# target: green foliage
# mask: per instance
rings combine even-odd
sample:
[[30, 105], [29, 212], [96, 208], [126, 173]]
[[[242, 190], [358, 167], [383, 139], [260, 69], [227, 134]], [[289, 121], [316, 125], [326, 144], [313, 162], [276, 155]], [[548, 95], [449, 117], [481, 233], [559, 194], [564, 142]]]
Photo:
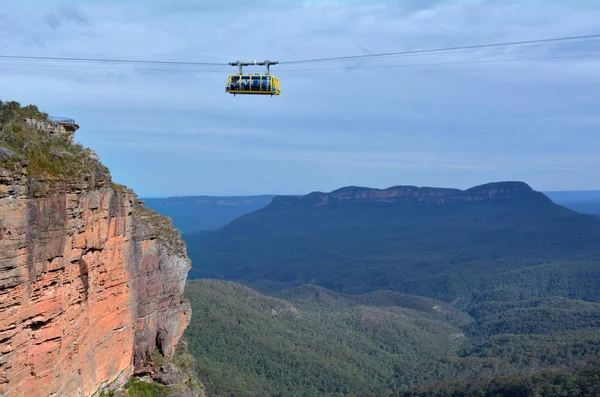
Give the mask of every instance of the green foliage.
[[127, 390], [126, 397], [166, 397], [168, 393], [168, 388], [162, 385], [158, 384], [154, 382], [149, 382], [141, 381], [136, 377], [132, 377], [125, 386]]
[[173, 255], [182, 257], [186, 257], [186, 246], [183, 240], [182, 241], [180, 231], [173, 226], [171, 219], [164, 216], [149, 208], [137, 204], [134, 208], [135, 216], [140, 216], [142, 222], [147, 225], [151, 226], [155, 230], [157, 238], [168, 251]]
[[353, 302], [349, 299], [343, 304], [298, 305], [294, 302], [261, 295], [250, 289], [235, 283], [210, 280], [195, 280], [188, 283], [186, 291], [192, 306], [192, 321], [185, 334], [191, 353], [197, 358], [199, 375], [210, 395], [221, 396], [343, 396], [353, 391], [379, 391], [402, 386], [404, 368], [416, 362], [434, 361], [456, 354], [462, 345], [462, 333], [458, 328], [443, 321], [443, 315], [424, 303], [423, 311], [399, 306], [367, 306]]
[[548, 371], [561, 371], [569, 376], [600, 354], [600, 328], [597, 323], [599, 304], [557, 297], [508, 302], [485, 302], [473, 307], [469, 315], [449, 305], [427, 298], [387, 291], [378, 291], [361, 295], [343, 294], [312, 285], [306, 285], [279, 293], [277, 297], [261, 295], [247, 287], [230, 282], [204, 279], [189, 281], [185, 292], [192, 305], [192, 321], [185, 334], [191, 352], [197, 360], [198, 373], [212, 396], [355, 396], [500, 396], [502, 392], [519, 392], [521, 384], [534, 384], [533, 390], [546, 390], [548, 377], [537, 375]]
[[475, 381], [468, 384], [458, 384], [454, 382], [441, 383], [433, 387], [421, 387], [422, 391], [414, 391], [396, 394], [397, 397], [520, 397], [581, 397], [596, 396], [600, 394], [600, 363], [596, 361], [583, 368], [572, 371], [545, 371], [529, 376], [509, 376], [497, 377], [490, 381]]
[[23, 159], [27, 163], [27, 174], [31, 194], [40, 191], [47, 184], [51, 185], [56, 182], [81, 182], [85, 180], [97, 180], [110, 178], [108, 169], [90, 156], [89, 151], [79, 144], [74, 143], [66, 136], [62, 134], [50, 134], [28, 125], [23, 121], [24, 117], [43, 119], [47, 118], [47, 114], [39, 112], [35, 106], [31, 105], [21, 108], [17, 102], [0, 103], [0, 145], [16, 154], [15, 158], [3, 160], [0, 166], [15, 171]]
[[192, 356], [184, 345], [180, 342], [176, 347], [175, 353], [174, 353], [172, 362], [179, 368], [184, 371], [188, 371], [195, 372], [196, 368], [196, 361], [193, 356]]
[[111, 188], [116, 191], [124, 191], [128, 189], [127, 186], [113, 182], [111, 180]]
[[487, 302], [476, 307], [470, 314], [477, 320], [472, 331], [485, 335], [508, 334], [554, 334], [560, 332], [600, 327], [600, 303], [587, 302], [558, 297], [547, 297], [538, 299], [523, 301], [499, 302]]
[[41, 112], [36, 105], [31, 105], [31, 104], [25, 106], [21, 108], [19, 113], [22, 117], [33, 118], [41, 120], [47, 120], [48, 118], [48, 114], [44, 112]]
[[46, 113], [42, 112], [34, 105], [29, 105], [22, 107], [17, 101], [12, 101], [4, 102], [0, 100], [0, 125], [8, 124], [13, 121], [21, 119], [26, 117], [29, 118], [34, 118], [40, 120], [47, 120], [48, 116]]
[[169, 380], [167, 385], [158, 383], [149, 377], [140, 378], [136, 377], [132, 377], [127, 383], [116, 391], [114, 390], [108, 391], [102, 390], [98, 397], [112, 397], [116, 396], [127, 397], [163, 397], [182, 394], [187, 395], [192, 391], [198, 392], [199, 397], [205, 397], [204, 385], [198, 380], [196, 369], [196, 361], [188, 351], [185, 342], [181, 342], [177, 345], [172, 362], [167, 359], [155, 348], [151, 354], [152, 366], [160, 371], [162, 376]]
[[600, 355], [600, 337], [599, 328], [589, 330], [565, 332], [548, 335], [520, 335], [514, 334], [494, 335], [484, 340], [467, 353], [470, 357], [491, 358], [496, 358], [508, 363], [512, 366], [524, 370], [529, 370], [533, 368], [546, 368], [559, 367], [574, 368], [580, 363]]
[[204, 384], [199, 380], [197, 370], [197, 361], [187, 349], [187, 343], [180, 341], [176, 348], [172, 361], [178, 370], [188, 376], [181, 376], [181, 381], [177, 384], [171, 386], [170, 391], [179, 392], [186, 390], [193, 390], [199, 392], [199, 397], [206, 397]]
[[151, 361], [155, 366], [159, 367], [164, 366], [169, 362], [166, 357], [165, 357], [160, 353], [159, 348], [155, 346], [151, 353]]
[[474, 321], [469, 315], [456, 309], [452, 306], [430, 298], [383, 290], [362, 294], [345, 294], [333, 291], [314, 285], [305, 285], [279, 292], [273, 295], [292, 303], [297, 307], [313, 311], [328, 311], [358, 306], [388, 307], [392, 308], [398, 307], [419, 312], [420, 315], [434, 319], [444, 321], [456, 326], [466, 325]]

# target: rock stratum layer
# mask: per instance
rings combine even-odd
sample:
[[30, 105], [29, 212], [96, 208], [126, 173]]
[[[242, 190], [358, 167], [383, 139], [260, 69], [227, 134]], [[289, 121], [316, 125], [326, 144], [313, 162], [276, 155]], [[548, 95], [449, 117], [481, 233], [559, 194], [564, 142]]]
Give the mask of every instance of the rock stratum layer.
[[152, 353], [156, 347], [166, 357], [172, 357], [175, 347], [192, 317], [189, 302], [182, 300], [187, 274], [191, 264], [178, 231], [172, 227], [171, 221], [145, 208], [131, 190], [112, 184], [108, 175], [68, 181], [53, 180], [52, 188], [36, 195], [31, 193], [31, 182], [27, 172], [27, 161], [15, 162], [15, 154], [10, 152], [12, 166], [4, 169], [0, 161], [0, 396], [20, 397], [55, 396], [93, 396], [108, 385], [119, 385], [135, 374], [152, 372]]

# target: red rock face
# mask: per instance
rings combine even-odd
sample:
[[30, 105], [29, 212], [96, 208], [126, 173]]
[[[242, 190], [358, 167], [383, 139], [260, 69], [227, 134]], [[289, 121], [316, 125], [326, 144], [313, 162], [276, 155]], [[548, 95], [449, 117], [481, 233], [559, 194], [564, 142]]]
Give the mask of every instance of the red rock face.
[[21, 180], [0, 175], [0, 396], [20, 397], [55, 396], [91, 396], [102, 387], [115, 381], [123, 381], [136, 372], [143, 372], [145, 363], [156, 345], [165, 356], [170, 357], [190, 319], [191, 311], [188, 303], [180, 301], [190, 265], [183, 243], [169, 220], [142, 209], [131, 190], [117, 191], [107, 187], [68, 191], [41, 198], [27, 198]]

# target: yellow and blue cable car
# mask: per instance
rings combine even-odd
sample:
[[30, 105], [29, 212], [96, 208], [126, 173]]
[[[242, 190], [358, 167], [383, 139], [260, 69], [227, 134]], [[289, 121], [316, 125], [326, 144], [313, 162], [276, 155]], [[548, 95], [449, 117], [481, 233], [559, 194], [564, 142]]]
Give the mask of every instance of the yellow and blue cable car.
[[[279, 81], [277, 77], [271, 75], [269, 66], [278, 63], [270, 61], [260, 62], [246, 62], [236, 61], [229, 64], [233, 66], [238, 66], [238, 73], [228, 77], [225, 89], [226, 92], [235, 95], [239, 94], [256, 95], [280, 95], [281, 91]], [[244, 74], [242, 67], [250, 65], [266, 65], [266, 74], [260, 74], [256, 73], [252, 74]]]

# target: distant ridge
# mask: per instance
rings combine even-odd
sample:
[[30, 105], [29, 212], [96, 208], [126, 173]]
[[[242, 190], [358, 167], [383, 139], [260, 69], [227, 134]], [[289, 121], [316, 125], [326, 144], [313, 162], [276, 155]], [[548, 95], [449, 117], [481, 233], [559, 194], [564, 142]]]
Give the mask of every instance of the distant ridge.
[[269, 203], [276, 195], [265, 195], [243, 196], [218, 196], [201, 195], [197, 196], [174, 196], [162, 198], [140, 198], [145, 201], [149, 201], [161, 205], [175, 204], [179, 205], [202, 204], [233, 205], [238, 205], [254, 203]]
[[382, 189], [347, 186], [328, 193], [314, 192], [304, 196], [276, 196], [270, 205], [243, 215], [216, 231], [189, 236], [186, 241], [193, 263], [190, 278], [212, 277], [244, 281], [270, 288], [284, 288], [309, 283], [344, 293], [360, 293], [383, 289], [450, 301], [460, 298], [463, 303], [472, 299], [487, 300], [557, 295], [586, 300], [600, 298], [600, 291], [593, 285], [600, 280], [600, 218], [579, 213], [555, 203], [542, 193], [519, 181], [489, 182], [464, 190], [443, 188], [398, 186]]
[[579, 191], [573, 190], [565, 190], [563, 191], [548, 191], [542, 192], [545, 194], [558, 204], [579, 203], [600, 202], [600, 190], [583, 190]]
[[150, 198], [142, 199], [145, 205], [161, 214], [172, 218], [174, 225], [184, 234], [196, 233], [207, 230], [217, 230], [238, 217], [261, 208], [269, 204], [274, 196], [268, 195], [246, 196], [204, 196], [185, 196], [162, 198]]
[[276, 196], [273, 200], [273, 205], [307, 204], [317, 206], [335, 204], [364, 202], [377, 203], [412, 202], [421, 202], [433, 204], [441, 204], [461, 202], [498, 201], [508, 201], [512, 200], [524, 202], [551, 203], [550, 199], [542, 193], [534, 191], [527, 183], [516, 181], [508, 181], [504, 182], [494, 182], [476, 186], [465, 190], [446, 188], [407, 186], [394, 186], [384, 189], [350, 186], [341, 188], [328, 193], [314, 192], [304, 196]]

